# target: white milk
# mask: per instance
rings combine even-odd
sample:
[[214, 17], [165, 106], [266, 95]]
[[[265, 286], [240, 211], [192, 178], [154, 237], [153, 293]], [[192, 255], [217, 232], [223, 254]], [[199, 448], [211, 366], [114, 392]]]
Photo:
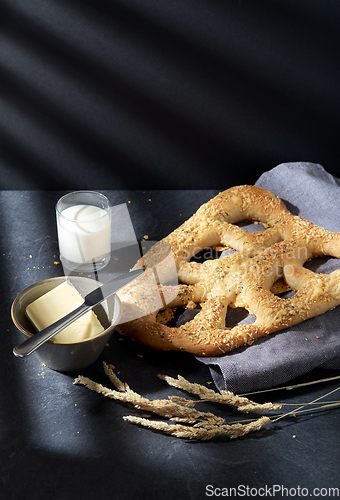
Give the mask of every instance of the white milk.
[[90, 205], [77, 205], [66, 208], [62, 211], [58, 218], [58, 236], [60, 253], [62, 257], [73, 263], [80, 264], [98, 261], [109, 254], [111, 249], [111, 214], [100, 208]]

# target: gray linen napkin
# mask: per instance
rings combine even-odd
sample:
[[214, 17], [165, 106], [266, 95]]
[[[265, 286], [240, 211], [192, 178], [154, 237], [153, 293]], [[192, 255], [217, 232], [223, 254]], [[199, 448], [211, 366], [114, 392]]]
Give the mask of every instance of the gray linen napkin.
[[[281, 384], [318, 367], [333, 369], [340, 369], [340, 307], [288, 329], [258, 340], [251, 346], [237, 349], [221, 357], [197, 358], [209, 367], [216, 386], [221, 390], [230, 390], [238, 394], [270, 388]], [[340, 232], [340, 179], [335, 178], [326, 172], [323, 167], [317, 164], [300, 162], [282, 164], [262, 175], [255, 184], [269, 190], [279, 196], [293, 213], [301, 216], [331, 231]], [[316, 272], [328, 273], [340, 267], [340, 259], [322, 257], [312, 260], [309, 266]], [[253, 321], [249, 315], [240, 319], [241, 323]], [[257, 229], [250, 227], [250, 231]]]

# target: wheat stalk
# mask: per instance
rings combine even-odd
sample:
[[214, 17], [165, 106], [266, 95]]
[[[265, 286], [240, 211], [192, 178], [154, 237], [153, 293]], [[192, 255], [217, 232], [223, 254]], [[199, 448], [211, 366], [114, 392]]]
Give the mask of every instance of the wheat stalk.
[[170, 385], [195, 395], [199, 396], [201, 400], [231, 405], [236, 407], [242, 411], [255, 411], [260, 412], [268, 410], [276, 410], [281, 408], [280, 404], [267, 403], [263, 404], [259, 404], [252, 401], [245, 397], [238, 396], [230, 391], [222, 391], [218, 393], [211, 389], [196, 383], [191, 383], [179, 374], [177, 379], [164, 375], [158, 375], [159, 378], [166, 381]]
[[[108, 365], [104, 362], [104, 371], [117, 390], [110, 389], [81, 375], [74, 380], [74, 384], [81, 384], [92, 390], [109, 398], [133, 404], [135, 408], [153, 413], [169, 419], [173, 423], [169, 424], [165, 422], [152, 420], [129, 415], [123, 418], [127, 421], [183, 438], [207, 440], [218, 434], [227, 435], [231, 438], [242, 436], [254, 430], [258, 430], [265, 424], [270, 422], [270, 418], [264, 416], [246, 423], [228, 423], [225, 419], [210, 412], [199, 411], [194, 406], [198, 402], [177, 396], [170, 396], [166, 399], [150, 400], [131, 390], [128, 384], [122, 382]], [[168, 376], [159, 376], [171, 385], [179, 384], [182, 389], [200, 396], [203, 401], [227, 403], [245, 410], [257, 408], [256, 403], [245, 404], [248, 398], [239, 398], [231, 393], [225, 394], [219, 398], [219, 394], [198, 384], [192, 384], [185, 379], [179, 376], [177, 381]], [[269, 404], [268, 408], [273, 409], [273, 405]]]
[[[301, 404], [296, 408], [286, 413], [259, 417], [261, 418], [229, 422], [211, 412], [200, 411], [195, 408], [196, 404], [202, 402], [220, 403], [230, 405], [244, 412], [274, 410], [280, 409], [285, 403], [277, 404], [269, 403], [259, 404], [249, 399], [244, 395], [238, 396], [229, 391], [223, 391], [219, 393], [202, 385], [190, 382], [180, 375], [176, 379], [166, 375], [157, 375], [162, 380], [176, 388], [198, 396], [199, 400], [188, 399], [178, 396], [168, 396], [168, 399], [159, 399], [151, 400], [142, 396], [131, 389], [128, 384], [121, 381], [114, 372], [112, 368], [104, 362], [104, 371], [116, 389], [110, 389], [81, 375], [74, 380], [74, 384], [81, 384], [92, 390], [109, 398], [131, 404], [137, 409], [152, 413], [169, 420], [169, 422], [129, 415], [123, 417], [125, 421], [181, 438], [204, 440], [208, 440], [217, 435], [226, 435], [232, 438], [240, 437], [250, 432], [260, 430], [263, 425], [274, 422], [286, 417], [312, 411], [334, 408], [339, 406], [339, 401], [325, 401], [320, 405], [321, 400], [340, 389], [339, 387], [308, 403]], [[289, 389], [309, 384], [300, 384], [296, 386], [288, 386], [284, 389]], [[329, 379], [323, 379], [318, 382], [333, 380], [338, 377], [333, 377]]]

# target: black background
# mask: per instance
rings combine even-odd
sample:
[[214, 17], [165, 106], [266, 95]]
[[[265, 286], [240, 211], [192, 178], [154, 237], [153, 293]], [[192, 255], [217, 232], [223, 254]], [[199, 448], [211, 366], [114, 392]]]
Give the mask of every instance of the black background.
[[[177, 439], [128, 424], [122, 417], [138, 411], [72, 384], [74, 374], [61, 374], [44, 368], [35, 355], [20, 361], [11, 354], [20, 337], [10, 318], [10, 305], [20, 291], [36, 281], [63, 273], [54, 263], [58, 250], [53, 207], [61, 193], [73, 189], [111, 190], [113, 203], [130, 203], [137, 238], [161, 239], [195, 211], [212, 193], [235, 184], [254, 183], [261, 173], [283, 162], [313, 161], [340, 177], [339, 155], [340, 7], [339, 0], [256, 0], [0, 0], [0, 226], [2, 293], [1, 305], [0, 424], [0, 500], [143, 499], [207, 499], [206, 487], [224, 488], [277, 486], [310, 489], [339, 487], [339, 412], [335, 410], [283, 419], [261, 431], [233, 441], [219, 436], [207, 443]], [[166, 398], [170, 394], [184, 395], [179, 391], [169, 389], [157, 377], [157, 373], [186, 376], [191, 381], [206, 384], [212, 381], [208, 369], [188, 354], [157, 353], [135, 343], [114, 336], [99, 361], [83, 373], [108, 386], [102, 371], [102, 359], [115, 365], [118, 376], [146, 398]], [[335, 383], [273, 393], [270, 400], [292, 402], [292, 409], [337, 387]], [[318, 371], [305, 376], [303, 382], [329, 375]], [[164, 196], [163, 190], [189, 190]]]
[[160, 189], [197, 188], [222, 189], [234, 184], [253, 183], [261, 173], [283, 162], [308, 161], [322, 164], [329, 172], [339, 175], [340, 167], [338, 156], [340, 59], [339, 41], [340, 3], [336, 0], [235, 1], [211, 0], [0, 0], [0, 188], [5, 189]]

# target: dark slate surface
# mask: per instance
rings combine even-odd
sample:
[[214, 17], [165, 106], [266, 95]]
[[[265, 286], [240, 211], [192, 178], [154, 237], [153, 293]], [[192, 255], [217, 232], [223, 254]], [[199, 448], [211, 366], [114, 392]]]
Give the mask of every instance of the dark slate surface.
[[[73, 383], [74, 374], [54, 372], [42, 366], [35, 354], [25, 359], [17, 359], [12, 354], [12, 347], [22, 339], [10, 319], [10, 306], [16, 295], [24, 288], [44, 278], [61, 275], [61, 266], [54, 263], [58, 257], [54, 212], [54, 205], [62, 192], [15, 191], [0, 193], [0, 254], [2, 285], [1, 305], [0, 424], [0, 500], [80, 500], [96, 498], [129, 499], [199, 499], [228, 492], [222, 488], [235, 488], [239, 496], [259, 498], [266, 487], [273, 493], [273, 487], [302, 489], [310, 496], [315, 488], [339, 487], [338, 465], [340, 456], [339, 444], [340, 412], [336, 410], [283, 419], [258, 432], [236, 440], [218, 436], [209, 442], [198, 442], [175, 438], [132, 425], [122, 420], [123, 415], [141, 414], [128, 405], [112, 401]], [[114, 364], [119, 377], [142, 395], [151, 398], [162, 398], [172, 394], [183, 395], [180, 391], [170, 388], [157, 378], [158, 372], [174, 376], [181, 374], [191, 381], [206, 384], [212, 380], [208, 369], [190, 355], [182, 353], [157, 353], [129, 340], [121, 341], [115, 333], [99, 360], [81, 373], [110, 387], [103, 372], [102, 361]], [[156, 240], [166, 235], [216, 191], [106, 191], [113, 204], [127, 202], [138, 240], [146, 234]], [[256, 396], [257, 400], [289, 401], [297, 405], [312, 400], [337, 387], [337, 382], [291, 391], [276, 392]], [[238, 412], [207, 405], [209, 409], [234, 420], [242, 418]], [[314, 372], [303, 378], [303, 382], [323, 376], [323, 372]], [[334, 393], [326, 399], [339, 399]]]

